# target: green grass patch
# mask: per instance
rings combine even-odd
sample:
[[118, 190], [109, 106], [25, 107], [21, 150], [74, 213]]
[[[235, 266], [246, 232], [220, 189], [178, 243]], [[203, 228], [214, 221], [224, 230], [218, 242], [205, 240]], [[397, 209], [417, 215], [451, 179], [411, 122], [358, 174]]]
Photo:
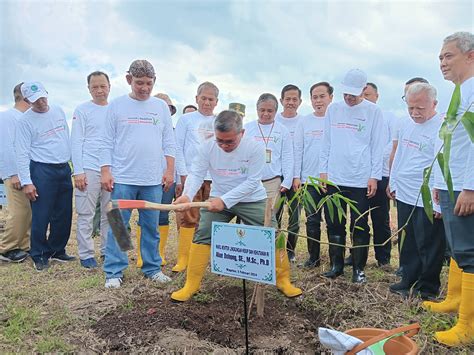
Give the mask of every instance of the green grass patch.
[[103, 281], [103, 279], [102, 275], [98, 274], [94, 274], [86, 277], [80, 280], [79, 280], [78, 284], [77, 284], [80, 289], [92, 289], [97, 288], [100, 286]]
[[68, 344], [59, 337], [57, 336], [46, 336], [38, 341], [35, 347], [35, 350], [40, 353], [61, 352], [70, 352], [74, 350], [74, 348], [72, 345]]
[[39, 317], [39, 311], [33, 308], [27, 308], [18, 306], [16, 307], [7, 307], [7, 311], [10, 318], [5, 322], [5, 325], [2, 330], [3, 337], [5, 338], [7, 342], [14, 344], [21, 344], [24, 338], [31, 334], [31, 333], [38, 323]]

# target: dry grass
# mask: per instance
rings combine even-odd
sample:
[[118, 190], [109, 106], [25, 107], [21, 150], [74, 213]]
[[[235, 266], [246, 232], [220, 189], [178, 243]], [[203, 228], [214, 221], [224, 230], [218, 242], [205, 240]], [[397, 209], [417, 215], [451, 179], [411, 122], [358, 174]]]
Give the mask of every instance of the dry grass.
[[[107, 290], [103, 289], [104, 277], [102, 270], [89, 271], [79, 266], [79, 262], [64, 264], [54, 264], [47, 272], [39, 273], [34, 270], [30, 261], [18, 265], [0, 264], [0, 352], [106, 352], [109, 348], [108, 341], [95, 333], [91, 327], [107, 314], [121, 309], [125, 312], [132, 311], [141, 295], [164, 297], [184, 283], [184, 275], [175, 276], [172, 283], [161, 289], [142, 277], [141, 273], [134, 265], [136, 255], [132, 252], [130, 258], [131, 265], [126, 272], [123, 287], [117, 290]], [[392, 328], [414, 321], [420, 322], [423, 330], [415, 339], [423, 354], [474, 353], [474, 347], [453, 350], [439, 345], [432, 340], [433, 331], [450, 327], [455, 320], [453, 316], [436, 315], [423, 311], [418, 300], [402, 300], [388, 291], [388, 285], [398, 279], [392, 273], [398, 261], [396, 247], [393, 253], [391, 270], [382, 270], [376, 267], [372, 254], [367, 269], [368, 285], [356, 286], [350, 282], [350, 270], [342, 277], [334, 281], [325, 280], [318, 275], [328, 267], [327, 246], [322, 246], [323, 265], [320, 269], [308, 270], [293, 266], [293, 279], [304, 291], [304, 295], [296, 301], [302, 309], [320, 314], [322, 324], [340, 330], [358, 327], [369, 327]], [[232, 353], [236, 351], [210, 342], [184, 330], [164, 329], [156, 339], [156, 347], [135, 347], [134, 351], [191, 351], [199, 352]], [[199, 297], [212, 297], [212, 290], [222, 288], [222, 282], [233, 286], [237, 281], [207, 275], [204, 284], [205, 293]], [[167, 250], [167, 259], [174, 265], [177, 242], [176, 231], [172, 227]], [[298, 261], [303, 262], [306, 257], [306, 241], [300, 238], [297, 250]], [[68, 247], [68, 252], [77, 256], [77, 247], [74, 229]], [[268, 342], [280, 343], [284, 340], [269, 338]], [[0, 212], [0, 220], [4, 219], [5, 210]], [[276, 293], [283, 303], [287, 301]], [[164, 272], [169, 274], [169, 266]], [[443, 270], [443, 280], [447, 271]], [[210, 301], [204, 298], [203, 303]]]

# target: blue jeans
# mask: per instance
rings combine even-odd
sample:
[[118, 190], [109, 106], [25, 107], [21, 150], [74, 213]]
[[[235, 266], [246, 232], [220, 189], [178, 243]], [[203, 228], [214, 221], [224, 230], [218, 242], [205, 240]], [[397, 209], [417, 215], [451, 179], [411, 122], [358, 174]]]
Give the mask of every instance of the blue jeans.
[[[32, 215], [31, 236], [31, 244], [30, 255], [35, 262], [41, 262], [45, 263], [51, 256], [64, 254], [70, 236], [72, 217], [72, 198], [73, 190], [71, 176], [71, 170], [68, 163], [58, 164], [49, 164], [30, 161], [30, 167], [31, 179], [37, 190], [38, 196], [35, 202], [31, 202]], [[47, 237], [47, 232], [49, 224], [49, 237]]]
[[454, 201], [451, 201], [448, 191], [440, 190], [439, 193], [440, 203], [446, 235], [446, 237], [452, 256], [462, 270], [468, 273], [474, 273], [474, 214], [467, 216], [458, 216], [454, 215], [454, 208], [460, 192], [458, 191], [454, 191]]
[[[173, 183], [170, 188], [167, 192], [163, 191], [161, 201], [162, 204], [171, 204], [173, 200], [175, 193], [175, 191], [176, 183]], [[160, 211], [159, 220], [159, 226], [164, 226], [169, 225], [169, 211]]]
[[[159, 215], [159, 211], [155, 210], [144, 210], [139, 210], [139, 224], [141, 227], [141, 233], [140, 250], [143, 261], [142, 271], [146, 277], [151, 277], [161, 270], [161, 259], [158, 252], [158, 248], [160, 237], [157, 228]], [[107, 279], [123, 277], [123, 271], [128, 265], [128, 256], [126, 252], [121, 251], [111, 230], [109, 229], [106, 246], [105, 255], [105, 259], [103, 268]], [[162, 189], [161, 185], [147, 186], [141, 186], [121, 184], [115, 183], [114, 188], [111, 195], [111, 199], [120, 199], [143, 200], [160, 204], [162, 196]], [[125, 209], [120, 211], [124, 222], [128, 227], [131, 214], [131, 210]]]

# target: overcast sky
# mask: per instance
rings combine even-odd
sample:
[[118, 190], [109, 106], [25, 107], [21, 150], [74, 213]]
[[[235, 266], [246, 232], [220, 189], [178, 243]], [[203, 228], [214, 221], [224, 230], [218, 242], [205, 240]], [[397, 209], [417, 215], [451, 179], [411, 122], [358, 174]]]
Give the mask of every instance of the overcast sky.
[[275, 1], [211, 1], [207, 0], [141, 1], [100, 0], [94, 1], [18, 1], [0, 0], [1, 84], [0, 109], [12, 106], [12, 87], [20, 81], [41, 81], [50, 93], [50, 102], [61, 105], [69, 116], [77, 105], [89, 99], [85, 77], [94, 70], [104, 70], [110, 75], [112, 84], [110, 99], [130, 92], [124, 76], [133, 59], [148, 59], [155, 67], [157, 78], [154, 92], [167, 92], [179, 109], [194, 100], [198, 83], [212, 80], [221, 90], [217, 111], [227, 108], [228, 103], [236, 101], [247, 105], [247, 120], [255, 119], [255, 103], [260, 93], [269, 92], [279, 96], [282, 87], [290, 82], [297, 85], [303, 90], [303, 102], [300, 113], [311, 113], [308, 89], [314, 82], [329, 81], [336, 87], [335, 100], [343, 98], [338, 86], [345, 72], [352, 68], [361, 68], [379, 87], [381, 107], [401, 115], [405, 112], [402, 99], [404, 81], [414, 76], [423, 76], [438, 88], [440, 101], [444, 106], [452, 93], [452, 85], [443, 80], [438, 67], [438, 55], [444, 37], [456, 31], [473, 31], [474, 8], [471, 0], [435, 1], [303, 1], [299, 0]]

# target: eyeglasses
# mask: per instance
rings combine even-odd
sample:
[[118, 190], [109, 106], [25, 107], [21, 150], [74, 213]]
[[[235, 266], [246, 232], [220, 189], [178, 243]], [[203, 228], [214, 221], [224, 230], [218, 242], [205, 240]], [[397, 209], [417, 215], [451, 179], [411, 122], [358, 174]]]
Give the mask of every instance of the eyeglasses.
[[224, 140], [217, 138], [215, 140], [217, 144], [217, 145], [222, 146], [233, 146], [237, 144], [239, 140], [240, 136], [240, 132], [234, 139], [228, 140]]
[[406, 102], [406, 96], [404, 95], [401, 97], [402, 101]]

